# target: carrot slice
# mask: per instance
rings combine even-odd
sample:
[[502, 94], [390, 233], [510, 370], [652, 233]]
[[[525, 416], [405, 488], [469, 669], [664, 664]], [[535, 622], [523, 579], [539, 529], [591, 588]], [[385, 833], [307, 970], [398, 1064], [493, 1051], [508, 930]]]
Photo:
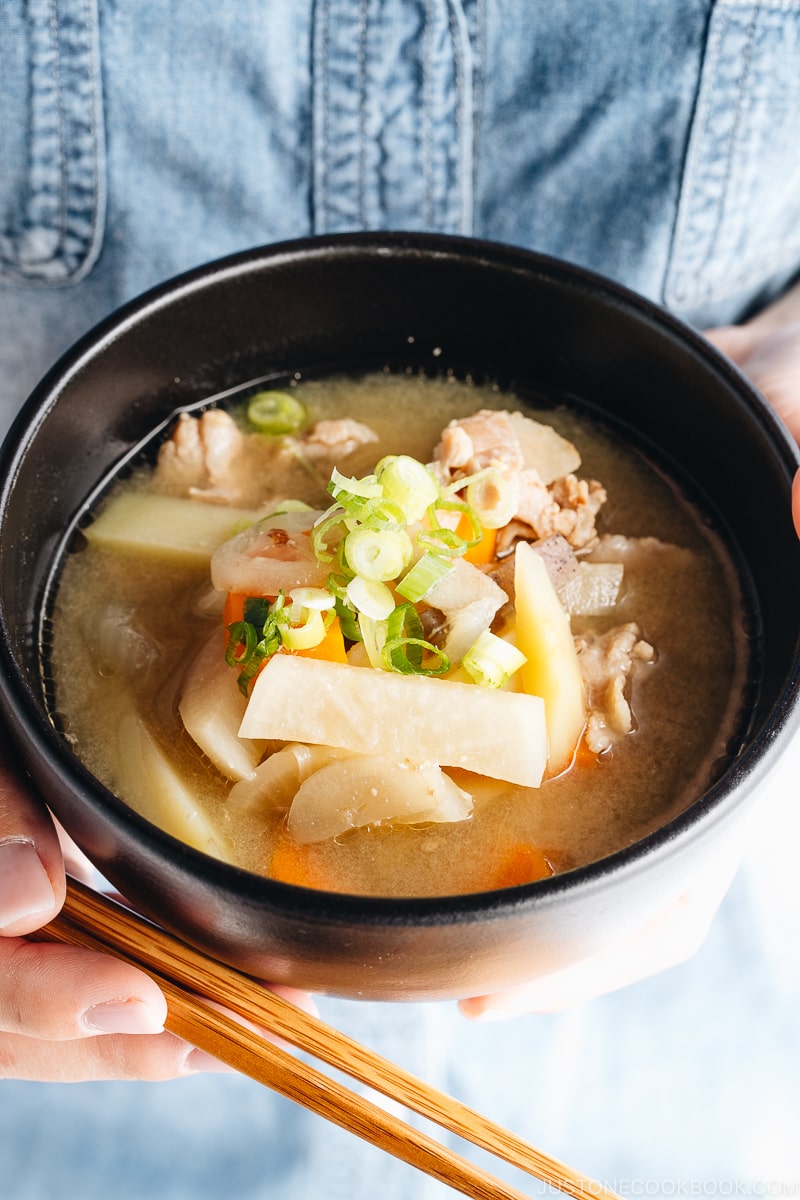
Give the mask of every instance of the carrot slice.
[[268, 869], [269, 876], [277, 881], [303, 887], [332, 890], [320, 868], [314, 846], [310, 844], [304, 845], [299, 844], [286, 833], [282, 833], [273, 850]]
[[[331, 624], [322, 641], [315, 646], [302, 650], [291, 651], [299, 656], [343, 663], [347, 662], [344, 640], [338, 616]], [[223, 626], [227, 629], [231, 624], [244, 620], [244, 610], [246, 601], [249, 597], [245, 594], [232, 592], [227, 594], [223, 610]]]
[[321, 642], [314, 646], [304, 650], [292, 651], [293, 653], [306, 658], [321, 659], [334, 662], [347, 663], [347, 659], [343, 635], [338, 616], [332, 623]]
[[[494, 561], [496, 552], [497, 530], [481, 526], [482, 534], [479, 542], [467, 550], [463, 556], [466, 561], [474, 565], [484, 565]], [[462, 514], [455, 533], [466, 540], [472, 536], [473, 527], [471, 522], [466, 514]]]
[[555, 873], [552, 865], [543, 852], [534, 846], [522, 842], [511, 847], [503, 856], [494, 877], [485, 890], [518, 886], [551, 876]]
[[230, 625], [236, 622], [243, 621], [244, 617], [244, 605], [247, 598], [245, 594], [230, 592], [226, 597], [223, 609], [223, 627], [226, 628]]
[[597, 753], [591, 750], [587, 744], [584, 736], [580, 740], [576, 749], [572, 766], [579, 768], [592, 768], [598, 765], [598, 757]]

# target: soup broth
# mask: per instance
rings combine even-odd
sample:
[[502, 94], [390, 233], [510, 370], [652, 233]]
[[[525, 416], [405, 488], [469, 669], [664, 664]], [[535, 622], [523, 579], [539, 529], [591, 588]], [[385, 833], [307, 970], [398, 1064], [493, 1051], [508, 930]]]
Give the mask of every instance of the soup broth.
[[[574, 552], [579, 563], [622, 563], [622, 581], [615, 604], [571, 615], [571, 634], [584, 651], [623, 627], [636, 630], [626, 642], [628, 666], [614, 702], [631, 708], [630, 730], [603, 743], [606, 716], [598, 722], [593, 750], [582, 740], [572, 761], [534, 787], [510, 783], [449, 764], [443, 772], [470, 801], [470, 812], [461, 820], [378, 820], [317, 840], [296, 841], [286, 833], [291, 800], [279, 787], [257, 801], [239, 802], [231, 775], [213, 763], [186, 729], [180, 712], [187, 672], [216, 630], [224, 653], [222, 594], [210, 584], [208, 554], [177, 555], [154, 539], [116, 544], [87, 530], [81, 549], [65, 557], [53, 613], [50, 659], [58, 721], [78, 754], [95, 775], [145, 817], [185, 840], [256, 873], [335, 891], [388, 896], [452, 895], [515, 885], [592, 862], [637, 841], [685, 809], [707, 785], [734, 736], [745, 667], [740, 595], [730, 558], [705, 521], [668, 478], [616, 434], [571, 409], [536, 411], [506, 392], [453, 379], [383, 374], [362, 378], [300, 382], [291, 390], [308, 412], [310, 425], [346, 416], [368, 427], [375, 437], [353, 444], [344, 437], [318, 454], [292, 452], [291, 438], [255, 435], [230, 510], [213, 477], [194, 487], [193, 502], [212, 525], [229, 512], [231, 533], [245, 513], [268, 512], [287, 498], [324, 510], [332, 503], [324, 488], [332, 464], [349, 480], [365, 477], [385, 455], [407, 455], [428, 464], [447, 424], [480, 411], [516, 412], [552, 427], [580, 452], [579, 479], [600, 480], [608, 496], [596, 518], [596, 534]], [[99, 519], [123, 497], [178, 495], [147, 467], [114, 486]], [[491, 746], [496, 735], [489, 725], [474, 726], [474, 743]], [[266, 761], [282, 744], [269, 739], [257, 749]], [[495, 577], [502, 587], [513, 552], [512, 543], [504, 577], [502, 558]], [[397, 710], [393, 720], [401, 727], [410, 715]]]

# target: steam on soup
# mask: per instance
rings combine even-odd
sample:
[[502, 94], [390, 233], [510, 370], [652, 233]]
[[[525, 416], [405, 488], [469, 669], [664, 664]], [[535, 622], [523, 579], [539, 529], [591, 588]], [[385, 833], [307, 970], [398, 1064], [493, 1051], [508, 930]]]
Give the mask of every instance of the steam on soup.
[[508, 394], [455, 381], [384, 375], [305, 383], [284, 394], [258, 395], [246, 409], [180, 416], [154, 465], [117, 484], [61, 573], [51, 658], [58, 715], [76, 751], [97, 776], [144, 816], [197, 848], [285, 882], [352, 893], [409, 896], [453, 894], [518, 885], [599, 859], [639, 839], [684, 809], [708, 782], [734, 730], [743, 670], [738, 591], [729, 560], [705, 523], [664, 476], [616, 436], [568, 410], [535, 413]]

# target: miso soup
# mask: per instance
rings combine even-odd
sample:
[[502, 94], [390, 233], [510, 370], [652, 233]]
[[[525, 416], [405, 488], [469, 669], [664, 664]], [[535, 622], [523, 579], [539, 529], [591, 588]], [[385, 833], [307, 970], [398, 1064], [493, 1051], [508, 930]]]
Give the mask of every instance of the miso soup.
[[684, 810], [709, 785], [735, 738], [746, 666], [740, 591], [728, 553], [704, 517], [665, 474], [618, 434], [575, 410], [534, 408], [505, 391], [454, 380], [388, 374], [298, 382], [287, 391], [176, 419], [156, 461], [117, 482], [85, 526], [80, 547], [64, 558], [53, 614], [50, 662], [57, 720], [85, 765], [134, 809], [178, 838], [244, 868], [288, 883], [355, 894], [428, 897], [516, 886], [600, 859], [640, 839]]

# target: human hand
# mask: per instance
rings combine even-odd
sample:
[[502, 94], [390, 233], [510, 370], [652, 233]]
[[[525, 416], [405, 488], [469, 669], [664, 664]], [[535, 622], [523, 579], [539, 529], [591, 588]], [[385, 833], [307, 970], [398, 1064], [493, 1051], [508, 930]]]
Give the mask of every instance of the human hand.
[[615, 944], [568, 967], [498, 992], [461, 1001], [459, 1005], [462, 1014], [472, 1019], [497, 1020], [529, 1013], [544, 1013], [562, 1011], [599, 996], [615, 991], [684, 962], [693, 956], [703, 943], [720, 904], [729, 888], [741, 855], [732, 846], [729, 852], [704, 864], [702, 875], [675, 900]]
[[[706, 337], [719, 349], [735, 362], [752, 381], [784, 421], [796, 440], [800, 441], [800, 285], [796, 285], [774, 304], [765, 309], [750, 321], [742, 325], [720, 327], [706, 331]], [[793, 481], [792, 508], [795, 527], [800, 537], [800, 471]]]
[[[0, 749], [0, 1077], [56, 1082], [107, 1079], [162, 1080], [206, 1070], [225, 1070], [224, 1065], [163, 1029], [168, 1007], [160, 988], [147, 974], [107, 955], [75, 947], [29, 941], [25, 936], [47, 924], [58, 914], [65, 896], [65, 872], [59, 836], [45, 806], [33, 796], [11, 754], [3, 745]], [[83, 875], [87, 860], [64, 838], [71, 874]], [[289, 999], [308, 1008], [308, 998], [290, 989], [276, 989]]]

